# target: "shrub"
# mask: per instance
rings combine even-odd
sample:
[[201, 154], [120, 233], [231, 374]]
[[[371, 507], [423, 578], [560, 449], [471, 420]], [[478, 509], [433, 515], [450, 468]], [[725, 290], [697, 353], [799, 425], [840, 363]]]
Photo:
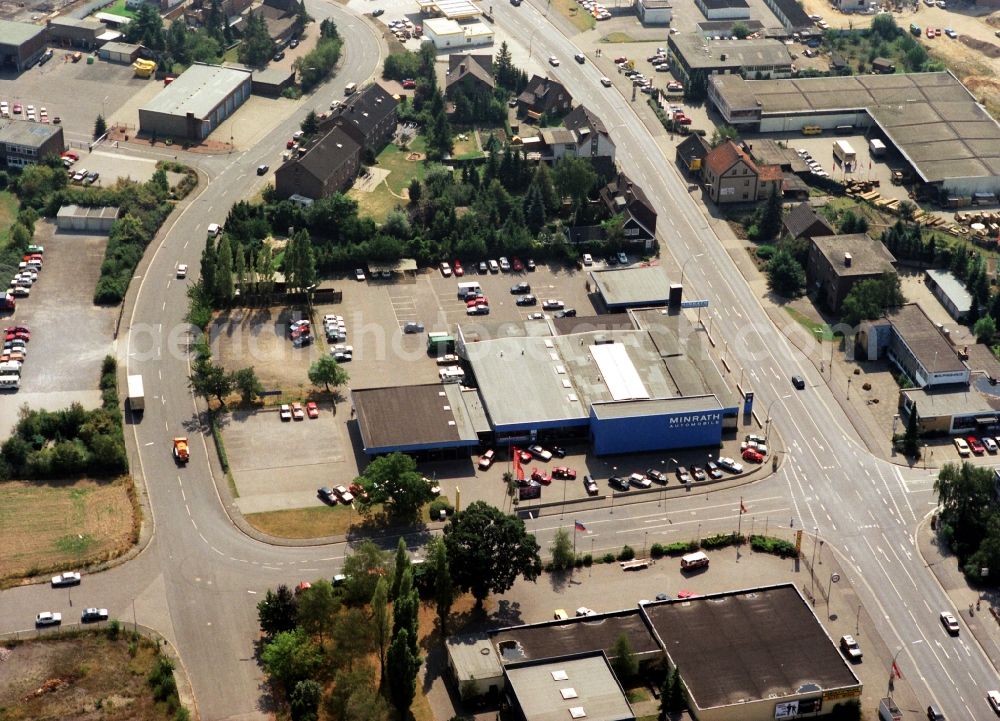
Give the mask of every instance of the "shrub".
[[220, 462], [223, 471], [228, 472], [229, 470], [228, 458], [226, 453], [221, 431], [214, 413], [210, 413], [210, 420], [213, 438]]
[[585, 567], [589, 567], [593, 564], [594, 560], [592, 554], [587, 553], [583, 556], [582, 560]]
[[665, 555], [665, 550], [663, 546], [659, 543], [653, 543], [650, 549], [650, 556], [654, 559], [658, 559]]
[[439, 520], [441, 510], [445, 511], [446, 516], [451, 517], [454, 512], [454, 508], [450, 502], [446, 497], [439, 497], [430, 504], [429, 511], [429, 516], [431, 520]]
[[719, 534], [701, 539], [701, 547], [704, 549], [714, 549], [734, 545], [741, 545], [744, 541], [743, 537], [734, 533], [725, 534]]
[[120, 623], [117, 619], [112, 619], [109, 623], [106, 629], [107, 637], [111, 640], [117, 640], [119, 636], [121, 628]]
[[783, 558], [794, 557], [796, 554], [795, 545], [782, 539], [757, 535], [752, 535], [750, 539], [751, 548], [755, 551], [777, 555]]
[[635, 552], [633, 548], [627, 545], [625, 545], [620, 552], [617, 557], [617, 561], [629, 561], [635, 559]]
[[693, 541], [678, 541], [662, 547], [663, 553], [670, 556], [677, 556], [692, 552], [698, 549], [697, 543]]
[[773, 256], [776, 250], [773, 245], [765, 244], [766, 245], [761, 245], [756, 248], [756, 254], [758, 258], [765, 261], [770, 260]]
[[606, 552], [600, 561], [606, 564], [610, 564], [614, 563], [616, 559], [615, 554], [611, 552]]

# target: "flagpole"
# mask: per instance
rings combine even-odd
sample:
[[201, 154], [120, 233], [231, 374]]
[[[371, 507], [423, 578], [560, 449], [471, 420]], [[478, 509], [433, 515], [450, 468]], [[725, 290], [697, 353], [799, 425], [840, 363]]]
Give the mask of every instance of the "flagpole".
[[738, 513], [738, 527], [737, 536], [740, 537], [741, 533], [741, 524], [743, 512], [743, 501], [741, 495], [740, 499]]

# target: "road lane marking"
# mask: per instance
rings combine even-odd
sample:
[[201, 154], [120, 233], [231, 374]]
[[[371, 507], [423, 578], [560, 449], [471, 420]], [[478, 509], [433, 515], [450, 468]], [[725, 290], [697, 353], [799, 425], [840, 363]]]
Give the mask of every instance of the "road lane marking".
[[183, 487], [181, 487], [182, 498], [182, 502], [183, 500], [186, 504], [186, 495], [184, 491]]
[[193, 517], [190, 518], [190, 519], [192, 523], [196, 530], [198, 529], [197, 523]]

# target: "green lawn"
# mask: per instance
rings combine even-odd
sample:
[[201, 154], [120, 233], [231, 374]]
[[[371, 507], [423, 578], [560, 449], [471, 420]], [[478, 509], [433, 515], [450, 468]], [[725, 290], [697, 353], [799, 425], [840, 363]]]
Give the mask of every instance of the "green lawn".
[[[483, 157], [484, 153], [479, 148], [476, 141], [476, 129], [454, 132], [453, 158], [465, 160]], [[460, 136], [466, 137], [465, 140], [460, 139]]]
[[830, 326], [826, 323], [814, 321], [799, 311], [789, 306], [785, 306], [786, 312], [798, 323], [807, 329], [816, 337], [821, 336], [824, 342], [833, 341], [833, 336]]
[[583, 8], [574, 0], [549, 0], [548, 5], [553, 6], [562, 14], [568, 18], [581, 32], [593, 29], [596, 25], [597, 21]]
[[601, 38], [601, 43], [613, 43], [611, 44], [623, 43], [640, 42], [626, 33], [622, 32], [613, 32]]
[[9, 241], [10, 229], [17, 215], [19, 205], [16, 197], [10, 191], [0, 191], [0, 249], [4, 248]]
[[408, 155], [415, 152], [422, 155], [427, 151], [423, 136], [418, 135], [410, 143], [406, 151], [393, 144], [388, 145], [377, 157], [377, 168], [389, 171], [388, 177], [372, 191], [361, 191], [355, 188], [348, 194], [358, 202], [360, 211], [371, 216], [377, 222], [383, 222], [388, 213], [395, 209], [397, 205], [404, 205], [408, 202], [403, 196], [413, 178], [423, 179], [426, 167], [423, 160], [414, 161], [407, 159]]
[[134, 11], [126, 8], [126, 0], [116, 0], [114, 3], [103, 8], [102, 11], [107, 13], [126, 17], [134, 19], [136, 15]]
[[239, 63], [238, 50], [239, 52], [239, 44], [225, 51], [223, 57], [223, 62], [235, 63]]

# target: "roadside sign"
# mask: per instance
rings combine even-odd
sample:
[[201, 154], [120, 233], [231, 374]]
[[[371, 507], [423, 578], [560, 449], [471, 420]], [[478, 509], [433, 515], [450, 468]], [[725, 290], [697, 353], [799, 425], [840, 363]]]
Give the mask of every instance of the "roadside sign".
[[840, 575], [834, 572], [831, 576], [831, 582], [835, 583], [839, 582], [840, 578]]
[[282, 390], [265, 390], [258, 393], [259, 396], [277, 396], [282, 394]]
[[698, 308], [709, 307], [709, 300], [690, 300], [688, 301], [681, 301], [681, 308]]

